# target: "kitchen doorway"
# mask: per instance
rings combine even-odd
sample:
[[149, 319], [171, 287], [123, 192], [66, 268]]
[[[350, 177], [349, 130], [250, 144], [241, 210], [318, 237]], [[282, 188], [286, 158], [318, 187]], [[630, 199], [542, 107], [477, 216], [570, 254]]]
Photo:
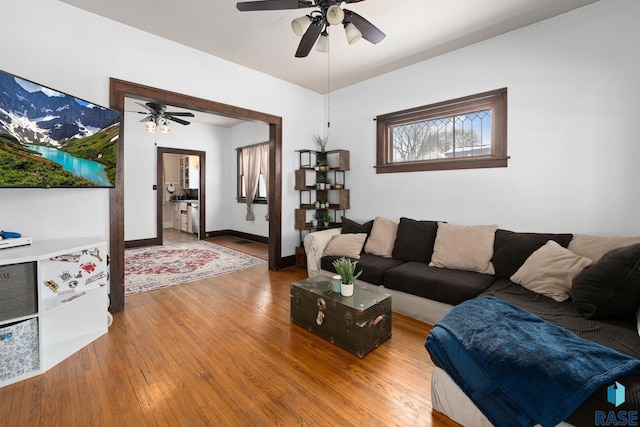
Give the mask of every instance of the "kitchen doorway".
[[158, 186], [157, 193], [157, 236], [162, 245], [203, 239], [206, 235], [206, 224], [205, 220], [206, 206], [206, 157], [204, 151], [157, 147], [157, 180]]

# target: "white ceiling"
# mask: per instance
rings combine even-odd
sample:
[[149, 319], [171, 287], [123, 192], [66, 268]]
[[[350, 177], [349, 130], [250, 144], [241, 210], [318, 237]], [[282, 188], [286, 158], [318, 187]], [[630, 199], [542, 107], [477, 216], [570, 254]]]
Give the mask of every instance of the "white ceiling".
[[374, 45], [363, 39], [352, 45], [347, 44], [342, 26], [330, 26], [330, 50], [328, 54], [313, 50], [306, 58], [294, 58], [300, 38], [291, 29], [291, 21], [314, 10], [310, 8], [291, 10], [239, 12], [234, 0], [107, 0], [59, 0], [71, 5], [284, 80], [323, 94], [525, 26], [573, 10], [598, 0], [372, 0], [342, 5], [367, 19], [387, 35], [383, 41]]

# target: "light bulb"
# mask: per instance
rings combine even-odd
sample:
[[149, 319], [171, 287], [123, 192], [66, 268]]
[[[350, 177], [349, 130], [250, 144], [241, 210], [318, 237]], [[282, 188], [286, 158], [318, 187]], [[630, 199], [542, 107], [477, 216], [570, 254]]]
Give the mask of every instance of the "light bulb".
[[329, 39], [327, 31], [323, 32], [319, 38], [317, 43], [315, 49], [320, 52], [328, 52], [329, 48]]
[[292, 28], [295, 34], [299, 36], [301, 36], [306, 32], [309, 27], [311, 23], [311, 20], [309, 16], [303, 16], [293, 20], [291, 23]]
[[344, 19], [344, 11], [340, 7], [336, 5], [331, 5], [327, 10], [326, 14], [326, 18], [327, 22], [331, 25], [338, 25], [342, 23]]
[[146, 132], [153, 133], [155, 133], [156, 129], [156, 124], [151, 118], [150, 120], [146, 122]]
[[349, 44], [352, 44], [356, 42], [362, 38], [362, 33], [351, 23], [349, 23], [349, 24], [345, 26], [345, 30], [347, 39]]

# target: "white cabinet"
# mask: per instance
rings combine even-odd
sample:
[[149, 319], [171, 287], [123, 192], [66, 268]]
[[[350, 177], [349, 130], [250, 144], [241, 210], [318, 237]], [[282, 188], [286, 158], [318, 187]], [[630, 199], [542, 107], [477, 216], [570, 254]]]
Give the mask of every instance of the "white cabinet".
[[[0, 387], [43, 373], [107, 332], [109, 279], [106, 244], [101, 238], [76, 238], [45, 241], [34, 240], [31, 245], [0, 250], [0, 288], [5, 280], [3, 298], [12, 298], [18, 306], [25, 307], [20, 313], [0, 309], [0, 358], [3, 362], [0, 366]], [[33, 299], [32, 308], [29, 310], [29, 301]], [[3, 313], [10, 313], [11, 318], [7, 318]], [[15, 306], [10, 300], [7, 307]], [[18, 273], [13, 272], [18, 267]]]
[[178, 202], [171, 202], [172, 206], [172, 228], [178, 230], [180, 230], [181, 226], [181, 222], [180, 205]]
[[188, 206], [186, 202], [180, 202], [179, 204], [180, 218], [180, 230], [183, 231], [187, 231], [188, 219], [187, 214], [188, 210]]
[[179, 164], [180, 174], [180, 185], [182, 189], [197, 189], [199, 185], [199, 157], [187, 155], [188, 156], [180, 156]]

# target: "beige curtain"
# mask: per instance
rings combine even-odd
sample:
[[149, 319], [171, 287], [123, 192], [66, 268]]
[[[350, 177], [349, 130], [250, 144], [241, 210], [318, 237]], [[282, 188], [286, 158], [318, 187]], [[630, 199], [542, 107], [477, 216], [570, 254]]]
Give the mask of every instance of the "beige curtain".
[[267, 211], [265, 216], [265, 220], [269, 222], [269, 211], [268, 206], [269, 202], [268, 198], [269, 190], [269, 144], [264, 144], [260, 146], [260, 169], [265, 181], [265, 187], [267, 203]]
[[247, 210], [246, 217], [247, 222], [255, 219], [252, 209], [252, 204], [256, 194], [258, 187], [261, 163], [260, 158], [260, 146], [250, 146], [242, 149], [242, 155], [243, 181], [245, 189]]

